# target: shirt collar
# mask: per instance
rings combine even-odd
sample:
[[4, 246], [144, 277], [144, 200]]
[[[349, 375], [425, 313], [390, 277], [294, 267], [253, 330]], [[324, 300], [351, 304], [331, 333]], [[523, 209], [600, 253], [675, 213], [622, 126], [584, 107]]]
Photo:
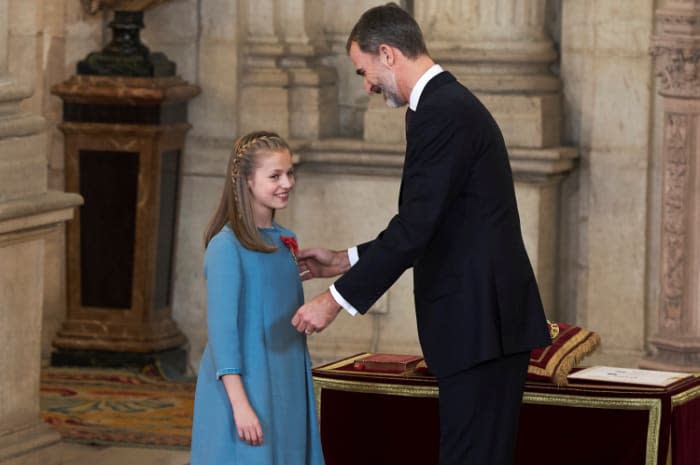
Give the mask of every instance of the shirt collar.
[[443, 71], [442, 66], [435, 64], [427, 70], [418, 80], [412, 90], [410, 94], [409, 103], [409, 108], [414, 111], [416, 110], [419, 100], [424, 89], [427, 83], [435, 76]]

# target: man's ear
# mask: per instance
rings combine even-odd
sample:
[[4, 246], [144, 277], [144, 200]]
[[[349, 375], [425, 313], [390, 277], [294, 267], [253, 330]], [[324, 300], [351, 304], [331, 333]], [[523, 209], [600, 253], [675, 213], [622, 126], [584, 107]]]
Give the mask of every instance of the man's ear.
[[379, 57], [381, 63], [389, 67], [391, 67], [395, 64], [396, 60], [396, 50], [388, 44], [381, 44], [378, 49]]

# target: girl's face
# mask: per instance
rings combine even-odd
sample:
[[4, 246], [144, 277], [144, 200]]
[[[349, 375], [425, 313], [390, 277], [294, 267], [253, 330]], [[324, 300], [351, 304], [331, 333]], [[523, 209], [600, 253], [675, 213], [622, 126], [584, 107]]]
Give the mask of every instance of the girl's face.
[[257, 155], [257, 166], [247, 181], [251, 195], [251, 204], [256, 226], [261, 227], [270, 227], [272, 223], [272, 214], [275, 209], [282, 209], [287, 206], [290, 194], [295, 184], [291, 153], [285, 149], [280, 151], [262, 152]]

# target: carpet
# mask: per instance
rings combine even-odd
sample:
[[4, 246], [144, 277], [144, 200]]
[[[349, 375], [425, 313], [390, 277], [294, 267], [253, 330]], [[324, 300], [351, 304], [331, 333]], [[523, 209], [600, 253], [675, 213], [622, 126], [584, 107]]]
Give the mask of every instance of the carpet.
[[132, 445], [189, 449], [194, 395], [194, 381], [174, 381], [166, 379], [155, 366], [151, 365], [140, 371], [134, 370], [67, 367], [49, 367], [42, 369], [40, 396], [41, 415], [44, 421], [57, 430], [65, 440], [92, 444], [117, 445]]

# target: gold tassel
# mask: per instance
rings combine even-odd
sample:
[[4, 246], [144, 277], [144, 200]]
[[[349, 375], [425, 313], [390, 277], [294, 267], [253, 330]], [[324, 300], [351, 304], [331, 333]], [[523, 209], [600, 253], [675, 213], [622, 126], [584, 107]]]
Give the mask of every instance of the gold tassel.
[[584, 358], [595, 350], [602, 343], [599, 335], [593, 332], [590, 332], [586, 339], [577, 345], [576, 349], [563, 358], [553, 374], [552, 378], [555, 385], [560, 386], [565, 386], [569, 383], [567, 377], [571, 370], [577, 366], [581, 361]]

